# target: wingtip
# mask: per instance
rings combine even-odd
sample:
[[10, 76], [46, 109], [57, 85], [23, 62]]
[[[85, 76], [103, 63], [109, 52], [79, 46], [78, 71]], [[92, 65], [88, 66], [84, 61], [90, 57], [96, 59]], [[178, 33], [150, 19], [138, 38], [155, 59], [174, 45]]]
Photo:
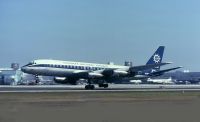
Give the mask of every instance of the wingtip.
[[183, 68], [183, 66], [179, 66], [176, 68]]

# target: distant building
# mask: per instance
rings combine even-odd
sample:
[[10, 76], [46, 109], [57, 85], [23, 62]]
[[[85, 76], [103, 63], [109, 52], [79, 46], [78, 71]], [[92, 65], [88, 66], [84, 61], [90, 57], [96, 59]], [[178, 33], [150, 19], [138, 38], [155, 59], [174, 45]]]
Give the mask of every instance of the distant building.
[[114, 62], [108, 62], [108, 65], [114, 65]]
[[17, 71], [12, 69], [6, 68], [8, 69], [0, 69], [1, 73], [0, 74], [0, 84], [3, 85], [8, 85], [15, 84], [17, 81], [17, 74], [16, 76], [17, 72]]
[[4, 77], [0, 71], [0, 85], [4, 85]]
[[19, 65], [19, 63], [12, 63], [11, 66], [12, 69], [17, 70], [20, 68]]
[[123, 65], [128, 66], [133, 66], [133, 63], [130, 61], [125, 61], [125, 64]]
[[14, 85], [21, 80], [21, 71], [19, 69], [19, 64], [17, 63], [12, 63], [11, 66], [11, 68], [0, 68], [0, 85]]

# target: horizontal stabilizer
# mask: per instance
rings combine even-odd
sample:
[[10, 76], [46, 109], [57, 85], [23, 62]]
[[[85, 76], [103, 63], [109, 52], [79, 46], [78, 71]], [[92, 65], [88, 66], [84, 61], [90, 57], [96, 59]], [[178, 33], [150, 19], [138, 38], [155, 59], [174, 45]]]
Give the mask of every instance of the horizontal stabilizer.
[[130, 70], [134, 72], [146, 70], [151, 69], [157, 67], [163, 66], [164, 65], [171, 64], [171, 62], [166, 62], [162, 63], [152, 64], [147, 65], [135, 66], [131, 67]]
[[178, 69], [182, 68], [182, 66], [178, 66], [180, 67], [171, 68], [167, 69], [154, 72], [150, 73], [149, 76], [159, 76], [163, 74], [164, 73]]

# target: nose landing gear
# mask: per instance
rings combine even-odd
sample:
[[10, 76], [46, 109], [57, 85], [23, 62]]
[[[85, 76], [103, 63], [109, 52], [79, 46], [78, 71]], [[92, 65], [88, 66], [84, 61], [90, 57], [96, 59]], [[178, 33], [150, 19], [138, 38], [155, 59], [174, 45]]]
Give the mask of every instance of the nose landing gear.
[[40, 80], [38, 75], [35, 75], [35, 83], [38, 84], [40, 83]]

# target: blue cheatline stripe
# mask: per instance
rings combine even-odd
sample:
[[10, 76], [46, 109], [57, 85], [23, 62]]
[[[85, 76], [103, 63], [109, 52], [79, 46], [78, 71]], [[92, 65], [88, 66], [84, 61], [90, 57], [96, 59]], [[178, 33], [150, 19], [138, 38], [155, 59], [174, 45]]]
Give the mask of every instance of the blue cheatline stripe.
[[93, 71], [97, 70], [101, 70], [106, 68], [93, 67], [89, 67], [79, 66], [65, 65], [58, 65], [44, 64], [35, 64], [37, 65], [33, 65], [29, 67], [42, 67], [55, 68], [70, 69], [86, 70], [95, 70]]

